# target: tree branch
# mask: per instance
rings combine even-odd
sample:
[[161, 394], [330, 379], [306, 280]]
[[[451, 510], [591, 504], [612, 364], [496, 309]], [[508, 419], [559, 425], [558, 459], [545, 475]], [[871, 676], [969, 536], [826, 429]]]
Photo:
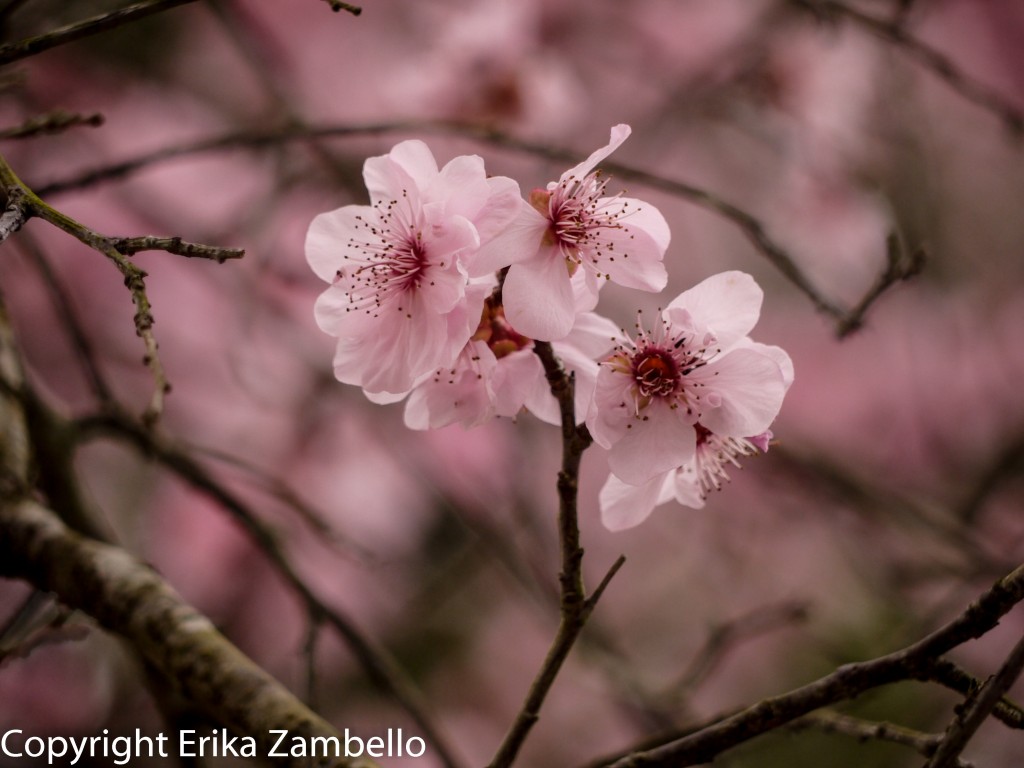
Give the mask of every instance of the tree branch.
[[106, 31], [171, 8], [189, 3], [196, 0], [150, 0], [92, 17], [38, 36], [0, 46], [0, 65], [6, 64], [26, 58], [52, 48]]
[[362, 7], [338, 0], [325, 0], [334, 12], [345, 11], [355, 16], [359, 16], [362, 12]]
[[183, 242], [180, 238], [111, 238], [98, 233], [47, 204], [21, 181], [4, 158], [0, 155], [0, 184], [7, 196], [7, 207], [0, 221], [0, 241], [16, 229], [28, 218], [39, 218], [60, 229], [110, 259], [123, 275], [125, 284], [131, 294], [136, 310], [134, 321], [137, 335], [142, 339], [145, 350], [144, 363], [151, 370], [155, 383], [154, 391], [143, 417], [146, 424], [153, 425], [162, 413], [164, 396], [171, 389], [158, 354], [158, 344], [152, 329], [154, 318], [145, 285], [146, 273], [128, 259], [127, 255], [142, 250], [158, 249], [190, 256], [200, 255], [222, 262], [227, 259], [240, 257], [244, 252], [237, 249], [223, 249]]
[[82, 126], [97, 127], [103, 125], [104, 119], [100, 113], [87, 114], [71, 113], [61, 110], [57, 110], [34, 117], [19, 125], [0, 130], [0, 139], [23, 139], [62, 132], [76, 126]]
[[[284, 729], [304, 737], [340, 737], [334, 728], [311, 711], [217, 631], [210, 621], [187, 604], [151, 569], [121, 549], [85, 538], [69, 529], [51, 512], [32, 500], [6, 501], [0, 507], [0, 577], [24, 579], [41, 590], [54, 592], [64, 604], [92, 616], [107, 629], [125, 638], [145, 660], [155, 667], [189, 699], [234, 734], [253, 736], [263, 755], [268, 755], [273, 741], [272, 729]], [[340, 759], [320, 761], [325, 768], [370, 768], [372, 761]], [[309, 758], [278, 758], [272, 762], [288, 768], [308, 768]]]
[[591, 444], [591, 438], [585, 426], [577, 426], [574, 411], [574, 387], [571, 375], [567, 375], [547, 342], [534, 342], [534, 350], [542, 362], [550, 388], [560, 407], [563, 450], [562, 467], [558, 475], [557, 485], [559, 500], [558, 526], [562, 565], [559, 576], [560, 592], [560, 620], [556, 635], [517, 715], [488, 768], [508, 768], [515, 760], [530, 731], [539, 718], [539, 713], [545, 699], [589, 617], [608, 584], [624, 563], [624, 557], [618, 558], [590, 597], [586, 596], [582, 572], [583, 549], [580, 544], [577, 508], [579, 468], [583, 451]]
[[450, 768], [458, 768], [458, 761], [442, 730], [435, 722], [420, 693], [388, 652], [374, 643], [359, 630], [351, 619], [322, 601], [295, 570], [274, 532], [259, 519], [242, 500], [222, 485], [188, 453], [117, 409], [107, 413], [78, 421], [82, 439], [104, 434], [127, 439], [143, 454], [152, 458], [227, 511], [261, 550], [286, 583], [299, 597], [313, 622], [324, 622], [332, 626], [344, 640], [373, 681], [391, 695], [409, 713], [444, 764]]
[[1014, 138], [1018, 139], [1024, 136], [1024, 114], [992, 88], [967, 75], [946, 55], [913, 35], [906, 30], [903, 16], [899, 15], [892, 21], [877, 18], [837, 0], [788, 0], [796, 7], [829, 20], [841, 18], [851, 22], [902, 50], [911, 58], [943, 80], [955, 91], [969, 101], [995, 114]]
[[976, 693], [971, 695], [965, 705], [950, 724], [943, 739], [924, 768], [951, 768], [959, 763], [959, 756], [970, 739], [999, 703], [1002, 698], [1024, 670], [1024, 638], [1020, 638], [999, 671], [984, 684]]
[[899, 651], [866, 662], [844, 665], [828, 676], [779, 696], [770, 698], [681, 738], [654, 748], [632, 753], [610, 764], [615, 768], [681, 767], [707, 762], [727, 750], [825, 706], [853, 698], [868, 690], [898, 681], [928, 679], [927, 666], [948, 651], [991, 630], [1006, 613], [1024, 598], [1024, 564], [1001, 580], [973, 603], [956, 619], [918, 642]]
[[[790, 728], [797, 730], [813, 728], [826, 733], [836, 733], [849, 736], [861, 742], [871, 740], [884, 741], [909, 747], [925, 757], [933, 755], [941, 739], [940, 735], [924, 733], [888, 722], [872, 722], [827, 710], [809, 714], [795, 721]], [[957, 761], [958, 768], [966, 768], [966, 765]]]

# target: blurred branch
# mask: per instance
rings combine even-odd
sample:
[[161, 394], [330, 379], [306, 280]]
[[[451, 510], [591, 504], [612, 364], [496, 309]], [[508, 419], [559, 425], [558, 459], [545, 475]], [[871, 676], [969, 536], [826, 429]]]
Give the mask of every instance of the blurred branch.
[[71, 113], [61, 110], [56, 110], [30, 119], [20, 125], [0, 130], [0, 139], [21, 139], [63, 132], [71, 127], [82, 126], [97, 127], [103, 125], [104, 117], [98, 113], [87, 114]]
[[963, 521], [969, 527], [976, 519], [986, 499], [999, 487], [1001, 483], [1017, 474], [1024, 466], [1024, 435], [1019, 435], [1002, 448], [986, 470], [981, 473], [956, 512], [956, 518]]
[[968, 742], [1001, 701], [1004, 693], [1008, 691], [1024, 670], [1024, 636], [1017, 643], [997, 673], [993, 676], [959, 708], [955, 717], [948, 727], [945, 736], [924, 768], [951, 768], [959, 763], [958, 758]]
[[[884, 741], [909, 747], [925, 757], [932, 757], [942, 739], [940, 735], [924, 733], [898, 725], [886, 722], [872, 722], [827, 710], [822, 710], [805, 716], [792, 723], [791, 728], [795, 730], [814, 728], [826, 733], [836, 733], [852, 737], [862, 742], [870, 740]], [[955, 764], [959, 768], [969, 768], [970, 764], [958, 760]]]
[[[41, 186], [39, 194], [54, 195], [125, 177], [151, 165], [179, 157], [235, 149], [257, 149], [284, 143], [350, 136], [362, 136], [395, 133], [428, 132], [460, 135], [470, 139], [560, 162], [575, 162], [579, 160], [578, 153], [565, 149], [518, 139], [492, 129], [459, 122], [440, 121], [436, 122], [399, 122], [338, 126], [320, 126], [292, 125], [271, 130], [235, 132], [191, 143], [172, 146]], [[915, 274], [921, 268], [922, 256], [919, 251], [906, 258], [898, 248], [898, 241], [891, 235], [887, 269], [852, 310], [845, 309], [821, 293], [800, 268], [793, 256], [770, 236], [764, 223], [747, 211], [701, 188], [628, 166], [606, 161], [601, 168], [624, 179], [635, 181], [684, 199], [726, 219], [737, 226], [758, 251], [765, 257], [822, 312], [835, 320], [839, 335], [846, 335], [860, 325], [868, 308], [892, 285]]]
[[734, 620], [721, 623], [711, 628], [704, 643], [679, 679], [670, 689], [672, 699], [678, 702], [688, 696], [709, 677], [734, 647], [750, 639], [758, 637], [780, 628], [785, 628], [806, 621], [808, 614], [807, 603], [790, 601], [760, 607]]
[[[66, 607], [88, 614], [102, 626], [125, 639], [138, 655], [172, 681], [180, 692], [235, 734], [252, 737], [267, 756], [273, 741], [271, 730], [280, 727], [299, 735], [340, 739], [337, 731], [301, 703], [277, 681], [233, 646], [205, 617], [183, 601], [155, 571], [120, 548], [86, 536], [69, 528], [56, 514], [31, 497], [31, 472], [45, 458], [36, 454], [40, 447], [31, 426], [34, 416], [25, 410], [26, 384], [15, 342], [4, 308], [0, 305], [0, 483], [0, 577], [22, 579], [42, 592], [53, 592]], [[341, 759], [328, 762], [334, 768], [371, 768], [371, 761]], [[288, 768], [306, 768], [308, 759], [290, 757], [273, 761]]]
[[195, 1], [196, 0], [148, 0], [117, 10], [92, 17], [38, 36], [11, 43], [0, 45], [0, 65], [20, 60], [61, 45], [78, 40], [124, 25], [153, 14]]
[[585, 624], [607, 586], [626, 560], [619, 556], [590, 597], [586, 595], [582, 571], [583, 551], [581, 547], [577, 508], [579, 470], [582, 454], [591, 443], [591, 437], [585, 426], [577, 426], [574, 409], [574, 384], [572, 375], [567, 375], [548, 342], [534, 342], [534, 350], [542, 362], [550, 388], [560, 406], [562, 439], [562, 465], [557, 482], [559, 502], [558, 526], [562, 562], [559, 576], [560, 594], [560, 620], [556, 635], [517, 715], [488, 768], [506, 768], [514, 762], [533, 725], [537, 722], [544, 701]]
[[868, 690], [899, 681], [928, 679], [927, 667], [952, 649], [991, 630], [1003, 616], [1024, 598], [1024, 565], [1021, 565], [973, 602], [961, 615], [940, 629], [902, 650], [868, 661], [841, 666], [829, 675], [785, 694], [767, 699], [691, 734], [654, 748], [634, 752], [610, 764], [616, 768], [652, 768], [662, 766], [675, 768], [709, 762], [723, 752], [826, 706], [856, 697]]
[[906, 30], [904, 14], [899, 15], [892, 21], [875, 17], [837, 0], [788, 0], [793, 6], [809, 12], [822, 19], [830, 21], [845, 19], [902, 50], [910, 57], [944, 81], [964, 98], [996, 115], [1015, 139], [1020, 139], [1024, 134], [1024, 113], [995, 90], [967, 75], [946, 55], [913, 35]]
[[252, 539], [288, 585], [299, 597], [312, 622], [327, 622], [339, 633], [370, 677], [405, 709], [420, 728], [444, 764], [450, 768], [458, 768], [458, 763], [440, 728], [436, 725], [420, 693], [387, 651], [375, 644], [360, 631], [351, 620], [336, 609], [328, 606], [318, 597], [296, 571], [272, 530], [262, 522], [244, 502], [220, 483], [188, 453], [121, 411], [114, 409], [96, 416], [79, 420], [78, 425], [83, 439], [102, 434], [127, 439], [143, 454], [152, 458], [227, 511]]
[[0, 23], [3, 22], [21, 6], [25, 4], [29, 0], [8, 0], [0, 9]]
[[896, 233], [890, 233], [887, 238], [887, 252], [886, 267], [859, 302], [840, 319], [836, 330], [841, 339], [859, 328], [868, 309], [884, 292], [897, 283], [911, 278], [919, 273], [924, 267], [926, 255], [923, 250], [919, 249], [908, 255], [905, 251]]
[[251, 480], [261, 486], [263, 492], [275, 499], [292, 511], [316, 533], [321, 539], [359, 560], [365, 564], [373, 563], [377, 559], [377, 555], [350, 538], [343, 535], [332, 526], [321, 512], [303, 499], [297, 491], [280, 478], [234, 455], [208, 447], [191, 444], [186, 446], [189, 450], [203, 455], [244, 472]]
[[362, 14], [362, 7], [350, 4], [341, 0], [325, 0], [333, 12], [345, 11], [355, 16]]

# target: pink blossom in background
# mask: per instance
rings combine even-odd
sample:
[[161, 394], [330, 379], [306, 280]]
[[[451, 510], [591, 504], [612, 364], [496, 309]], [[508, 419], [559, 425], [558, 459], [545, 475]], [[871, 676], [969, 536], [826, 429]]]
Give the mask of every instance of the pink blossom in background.
[[480, 157], [460, 156], [439, 171], [430, 150], [420, 141], [403, 141], [387, 155], [366, 160], [363, 174], [371, 199], [371, 206], [347, 206], [315, 217], [306, 240], [306, 257], [317, 276], [331, 284], [316, 303], [316, 318], [322, 330], [339, 338], [334, 363], [335, 374], [343, 383], [356, 384], [371, 393], [408, 391], [418, 377], [440, 366], [450, 365], [471, 335], [482, 307], [480, 293], [467, 293], [467, 262], [478, 248], [492, 239], [511, 221], [518, 208], [518, 184], [505, 177], [487, 178]]
[[622, 124], [613, 127], [609, 144], [591, 154], [585, 161], [563, 173], [559, 180], [531, 193], [529, 204], [523, 204], [516, 222], [480, 254], [475, 266], [478, 271], [492, 271], [510, 265], [502, 290], [506, 316], [519, 332], [534, 339], [549, 341], [564, 338], [573, 327], [576, 302], [571, 278], [578, 268], [584, 273], [586, 288], [595, 301], [602, 280], [611, 280], [623, 286], [648, 291], [661, 291], [668, 279], [662, 261], [670, 239], [669, 227], [660, 212], [649, 204], [619, 195], [604, 197], [607, 182], [594, 169], [629, 137], [631, 128]]

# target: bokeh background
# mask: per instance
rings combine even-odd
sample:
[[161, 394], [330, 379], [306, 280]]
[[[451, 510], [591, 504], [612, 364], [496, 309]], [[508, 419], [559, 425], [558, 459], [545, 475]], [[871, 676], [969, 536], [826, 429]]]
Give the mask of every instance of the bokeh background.
[[[886, 238], [893, 233], [906, 254], [924, 253], [920, 272], [887, 288], [847, 337], [726, 216], [635, 180], [610, 182], [658, 205], [672, 226], [668, 289], [659, 297], [606, 288], [599, 311], [626, 325], [712, 273], [737, 268], [754, 274], [767, 293], [755, 339], [787, 349], [797, 376], [774, 430], [779, 445], [746, 465], [701, 511], [667, 505], [634, 531], [612, 534], [601, 527], [595, 498], [607, 471], [597, 447], [584, 456], [580, 503], [587, 581], [593, 586], [620, 552], [628, 557], [551, 694], [520, 764], [577, 767], [666, 727], [684, 725], [789, 689], [837, 667], [902, 647], [953, 616], [1024, 555], [1024, 291], [1024, 146], [1003, 117], [962, 91], [980, 82], [1009, 110], [1024, 110], [1024, 5], [1002, 0], [865, 0], [850, 6], [903, 28], [954, 63], [960, 78], [951, 84], [900, 45], [842, 14], [829, 21], [787, 0], [435, 0], [429, 3], [367, 0], [361, 17], [334, 13], [320, 0], [207, 0], [41, 54], [0, 70], [0, 125], [13, 125], [52, 109], [104, 116], [104, 125], [0, 144], [18, 175], [56, 207], [106, 235], [166, 235], [247, 250], [245, 259], [221, 264], [158, 253], [141, 254], [164, 364], [173, 386], [161, 427], [274, 528], [302, 577], [404, 665], [467, 766], [487, 763], [513, 717], [556, 627], [558, 431], [527, 416], [474, 429], [413, 433], [402, 427], [401, 406], [376, 407], [331, 376], [332, 341], [314, 326], [311, 307], [322, 286], [305, 265], [302, 239], [315, 213], [364, 200], [361, 163], [407, 137], [425, 138], [441, 162], [457, 154], [480, 153], [491, 173], [514, 176], [525, 192], [559, 176], [566, 164], [437, 121], [456, 121], [582, 157], [606, 143], [610, 125], [627, 121], [634, 131], [614, 161], [704, 189], [755, 217], [824, 297], [852, 308], [886, 270]], [[117, 439], [100, 438], [82, 447], [76, 464], [88, 493], [125, 546], [151, 562], [238, 645], [340, 726], [371, 735], [416, 725], [369, 677], [329, 628], [318, 631], [309, 683], [309, 618], [267, 559], [223, 509]], [[35, 385], [62, 414], [84, 416], [98, 408], [39, 264], [49, 264], [118, 399], [140, 413], [152, 389], [121, 277], [99, 254], [34, 220], [2, 247], [0, 285]], [[0, 730], [81, 735], [164, 728], [136, 665], [111, 638], [76, 619], [26, 656], [0, 665]], [[719, 758], [722, 766], [905, 766], [923, 760], [907, 749], [808, 731], [763, 738]], [[957, 699], [937, 687], [904, 683], [861, 698], [844, 711], [935, 732], [944, 729]], [[32, 0], [0, 6], [0, 33], [14, 41], [119, 5], [111, 2]], [[980, 679], [994, 672], [1024, 627], [1019, 611], [956, 657]], [[1022, 736], [990, 722], [965, 753], [986, 768], [1019, 765]], [[81, 174], [169, 148], [182, 150], [117, 178], [77, 184]], [[25, 585], [0, 583], [1, 619], [25, 597]], [[332, 530], [328, 536], [298, 513], [288, 490]], [[310, 127], [352, 129], [345, 134], [303, 139]]]

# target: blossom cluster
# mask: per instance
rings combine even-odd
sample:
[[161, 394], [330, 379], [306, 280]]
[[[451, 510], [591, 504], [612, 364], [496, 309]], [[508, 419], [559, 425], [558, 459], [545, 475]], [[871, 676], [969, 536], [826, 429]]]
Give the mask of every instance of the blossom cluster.
[[773, 423], [794, 373], [785, 351], [752, 341], [748, 335], [760, 315], [762, 292], [750, 276], [736, 271], [712, 276], [674, 299], [650, 329], [640, 322], [632, 335], [594, 312], [604, 282], [659, 293], [668, 282], [663, 260], [670, 241], [669, 227], [659, 210], [646, 202], [607, 192], [607, 180], [596, 167], [631, 134], [628, 125], [616, 125], [607, 145], [524, 199], [516, 180], [488, 176], [479, 156], [457, 156], [440, 169], [426, 144], [416, 140], [400, 142], [386, 155], [367, 159], [363, 173], [371, 204], [347, 206], [316, 216], [307, 232], [306, 257], [315, 274], [330, 284], [314, 305], [319, 328], [337, 339], [333, 373], [342, 382], [359, 386], [373, 403], [405, 402], [405, 423], [412, 429], [436, 428], [457, 422], [468, 428], [500, 416], [513, 417], [525, 410], [546, 421], [558, 424], [560, 412], [533, 347], [547, 341], [575, 382], [575, 415], [608, 454], [611, 474], [600, 495], [602, 519], [611, 530], [637, 525], [659, 504], [672, 499], [697, 508], [742, 457], [767, 450]]

